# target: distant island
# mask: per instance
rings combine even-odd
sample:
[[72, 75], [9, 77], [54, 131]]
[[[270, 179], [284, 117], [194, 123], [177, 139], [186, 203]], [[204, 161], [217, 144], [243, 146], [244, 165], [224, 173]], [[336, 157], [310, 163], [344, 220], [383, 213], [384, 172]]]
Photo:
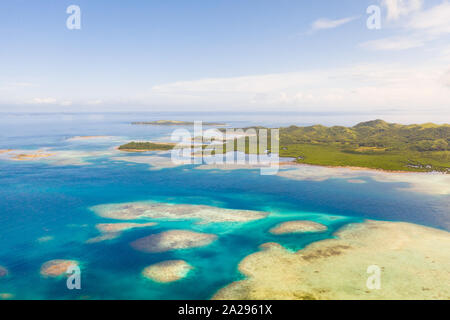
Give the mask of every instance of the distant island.
[[[151, 121], [133, 122], [130, 124], [135, 125], [167, 125], [171, 126], [176, 125], [194, 125], [194, 122], [187, 121], [167, 120], [159, 120], [155, 121]], [[228, 124], [223, 123], [207, 122], [202, 122], [202, 125], [209, 126], [225, 126]]]
[[[294, 158], [293, 163], [327, 166], [370, 168], [391, 171], [431, 172], [435, 171], [450, 173], [450, 124], [437, 125], [432, 123], [407, 125], [388, 123], [382, 120], [374, 120], [360, 123], [352, 127], [337, 126], [329, 127], [318, 125], [302, 127], [292, 126], [280, 128], [279, 153], [280, 157]], [[132, 142], [119, 147], [119, 150], [132, 151], [145, 151], [168, 150], [173, 149], [174, 145], [168, 143]], [[226, 141], [221, 147], [226, 150], [228, 144], [232, 144], [228, 150], [237, 150], [237, 140], [245, 139], [246, 153], [249, 153], [248, 142], [249, 136], [244, 136]], [[271, 151], [271, 138], [269, 133], [266, 151]], [[265, 127], [249, 127], [241, 130], [255, 129], [256, 133]], [[202, 149], [215, 147], [204, 145]], [[259, 153], [264, 153], [266, 150], [258, 150]], [[220, 129], [223, 133], [227, 129]]]
[[135, 142], [133, 141], [118, 147], [118, 150], [132, 152], [158, 151], [166, 151], [174, 149], [175, 143], [143, 142]]

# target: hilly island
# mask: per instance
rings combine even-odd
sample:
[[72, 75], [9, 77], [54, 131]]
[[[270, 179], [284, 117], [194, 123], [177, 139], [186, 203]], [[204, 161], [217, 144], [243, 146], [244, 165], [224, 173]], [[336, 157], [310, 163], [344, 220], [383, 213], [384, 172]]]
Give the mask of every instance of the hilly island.
[[[446, 173], [450, 172], [450, 124], [437, 125], [432, 123], [405, 125], [386, 122], [382, 120], [374, 120], [360, 123], [352, 127], [336, 126], [328, 127], [321, 125], [306, 126], [302, 127], [296, 126], [283, 127], [279, 129], [279, 156], [293, 158], [294, 163], [327, 166], [350, 167], [356, 167], [394, 171], [432, 172], [434, 171]], [[118, 148], [122, 150], [169, 150], [173, 148], [173, 144], [156, 144], [145, 142], [132, 142]], [[223, 149], [229, 144], [234, 144], [227, 150], [237, 150], [237, 139], [245, 139], [246, 152], [249, 152], [248, 144], [249, 136], [244, 136], [224, 142]], [[252, 128], [257, 132], [262, 129], [268, 129], [263, 127], [249, 127], [241, 129], [245, 132]], [[269, 133], [267, 147], [269, 153], [271, 144]], [[217, 145], [206, 146], [202, 148], [217, 148]], [[221, 128], [222, 132], [229, 130]], [[257, 150], [261, 153], [267, 150]]]

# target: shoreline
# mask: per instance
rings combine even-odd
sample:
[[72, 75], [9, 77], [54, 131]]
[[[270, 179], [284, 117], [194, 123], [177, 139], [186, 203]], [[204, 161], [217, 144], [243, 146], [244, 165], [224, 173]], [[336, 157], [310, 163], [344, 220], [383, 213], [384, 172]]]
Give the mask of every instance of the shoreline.
[[436, 174], [447, 175], [447, 172], [437, 171], [417, 171], [395, 170], [391, 170], [376, 168], [363, 167], [351, 166], [340, 166], [324, 165], [314, 164], [300, 163], [294, 161], [290, 162], [280, 162], [279, 165], [282, 166], [299, 166], [318, 167], [322, 167], [334, 169], [347, 169], [355, 171], [371, 171], [379, 173], [390, 173], [395, 174], [393, 173], [426, 174]]

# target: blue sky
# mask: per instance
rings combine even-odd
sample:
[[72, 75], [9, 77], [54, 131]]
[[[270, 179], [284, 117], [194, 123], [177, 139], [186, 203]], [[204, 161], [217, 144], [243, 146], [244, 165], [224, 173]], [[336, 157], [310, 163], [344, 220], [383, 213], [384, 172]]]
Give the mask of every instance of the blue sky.
[[[450, 94], [450, 3], [446, 0], [342, 0], [338, 1], [264, 0], [119, 1], [49, 0], [24, 1], [2, 0], [0, 4], [0, 111], [7, 112], [18, 110], [50, 111], [206, 110], [229, 111], [237, 110], [292, 111], [350, 111], [365, 108], [370, 111], [396, 110], [414, 112], [431, 111], [448, 117]], [[81, 30], [66, 29], [67, 8], [71, 3], [81, 7]], [[378, 5], [381, 9], [381, 30], [369, 30], [366, 26], [368, 5]]]

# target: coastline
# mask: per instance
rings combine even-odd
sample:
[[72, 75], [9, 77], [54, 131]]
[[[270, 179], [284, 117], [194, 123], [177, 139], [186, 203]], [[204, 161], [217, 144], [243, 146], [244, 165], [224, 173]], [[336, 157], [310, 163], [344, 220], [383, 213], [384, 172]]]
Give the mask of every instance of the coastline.
[[437, 174], [444, 175], [450, 174], [448, 172], [434, 171], [418, 171], [396, 170], [391, 170], [376, 168], [363, 167], [349, 166], [341, 166], [323, 165], [315, 164], [299, 163], [294, 161], [290, 162], [289, 161], [285, 162], [280, 162], [279, 165], [282, 166], [300, 166], [311, 167], [321, 167], [335, 169], [347, 169], [355, 171], [368, 171], [382, 173], [390, 173], [394, 174], [397, 173], [420, 174], [433, 175]]

